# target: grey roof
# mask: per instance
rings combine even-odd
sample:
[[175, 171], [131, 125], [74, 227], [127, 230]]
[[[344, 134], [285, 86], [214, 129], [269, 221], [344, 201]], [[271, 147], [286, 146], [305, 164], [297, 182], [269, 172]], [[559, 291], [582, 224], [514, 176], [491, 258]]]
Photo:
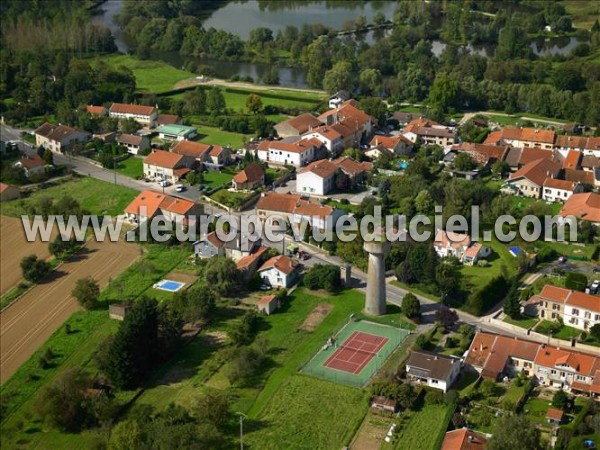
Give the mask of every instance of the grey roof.
[[409, 373], [420, 377], [437, 379], [440, 380], [446, 380], [450, 377], [454, 364], [460, 364], [460, 360], [455, 358], [439, 354], [421, 351], [412, 351], [406, 364]]
[[505, 158], [505, 162], [511, 167], [518, 167], [520, 159], [521, 159], [521, 154], [523, 149], [518, 147], [511, 147], [506, 154]]

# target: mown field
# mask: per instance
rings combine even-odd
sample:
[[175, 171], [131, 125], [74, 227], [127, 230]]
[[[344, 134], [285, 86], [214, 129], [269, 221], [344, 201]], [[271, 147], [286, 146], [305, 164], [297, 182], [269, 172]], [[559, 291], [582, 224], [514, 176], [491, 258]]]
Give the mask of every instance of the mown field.
[[19, 218], [23, 214], [29, 214], [29, 205], [35, 205], [41, 198], [48, 197], [56, 201], [65, 196], [70, 196], [79, 202], [81, 206], [92, 214], [102, 215], [106, 214], [115, 216], [123, 213], [124, 208], [135, 198], [138, 192], [126, 187], [102, 181], [89, 177], [74, 177], [66, 181], [62, 180], [51, 183], [51, 187], [36, 190], [27, 195], [22, 195], [22, 199], [2, 203], [2, 214]]

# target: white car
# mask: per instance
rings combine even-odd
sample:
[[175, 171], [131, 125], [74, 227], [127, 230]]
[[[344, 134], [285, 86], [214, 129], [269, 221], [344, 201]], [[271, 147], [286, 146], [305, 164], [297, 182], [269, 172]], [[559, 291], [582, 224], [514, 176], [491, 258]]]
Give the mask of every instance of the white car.
[[591, 294], [595, 294], [597, 293], [599, 288], [600, 288], [600, 280], [594, 280], [594, 281], [590, 287], [590, 292]]
[[159, 182], [159, 186], [163, 187], [167, 187], [171, 185], [171, 182], [167, 180], [164, 180]]
[[183, 184], [178, 184], [175, 189], [177, 193], [178, 192], [183, 192], [185, 190], [185, 186], [181, 185]]

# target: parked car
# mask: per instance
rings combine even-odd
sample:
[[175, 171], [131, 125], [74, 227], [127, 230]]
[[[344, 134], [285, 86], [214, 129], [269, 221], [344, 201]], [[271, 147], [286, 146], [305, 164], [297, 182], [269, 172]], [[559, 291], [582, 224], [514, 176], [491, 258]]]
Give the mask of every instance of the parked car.
[[159, 186], [163, 187], [167, 187], [171, 185], [171, 182], [167, 180], [164, 180], [159, 182]]
[[182, 192], [186, 190], [185, 186], [181, 184], [178, 184], [175, 189], [177, 193], [178, 192]]
[[590, 293], [593, 294], [597, 294], [600, 287], [600, 280], [594, 280], [591, 286], [590, 287]]

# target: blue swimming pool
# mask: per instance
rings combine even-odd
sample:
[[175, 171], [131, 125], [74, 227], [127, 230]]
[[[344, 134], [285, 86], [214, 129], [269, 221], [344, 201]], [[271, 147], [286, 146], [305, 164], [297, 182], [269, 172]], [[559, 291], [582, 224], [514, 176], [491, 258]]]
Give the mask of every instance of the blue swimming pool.
[[182, 288], [185, 284], [185, 283], [165, 279], [157, 283], [152, 286], [156, 289], [158, 289], [170, 292], [176, 292]]

